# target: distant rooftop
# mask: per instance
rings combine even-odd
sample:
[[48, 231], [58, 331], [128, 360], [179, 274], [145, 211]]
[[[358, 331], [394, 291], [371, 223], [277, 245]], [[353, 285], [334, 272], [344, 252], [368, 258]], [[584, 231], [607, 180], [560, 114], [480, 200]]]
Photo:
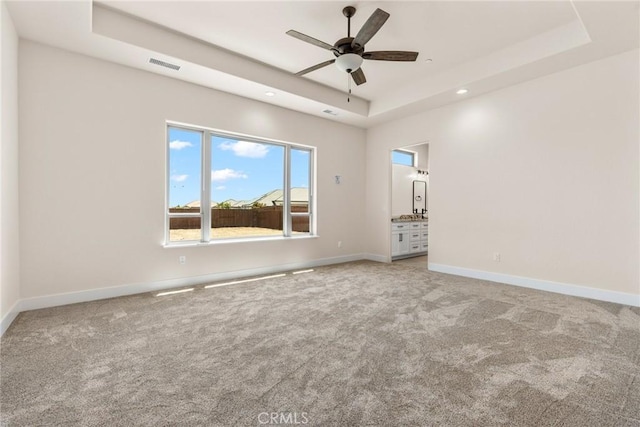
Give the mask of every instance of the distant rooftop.
[[[228, 204], [233, 208], [249, 208], [256, 204], [260, 204], [266, 206], [279, 206], [283, 204], [283, 189], [274, 189], [256, 198], [248, 200], [240, 200], [230, 199], [220, 202], [211, 202], [211, 208], [224, 204]], [[307, 205], [309, 201], [309, 192], [307, 187], [293, 187], [291, 190], [291, 205]], [[194, 200], [183, 206], [193, 208], [200, 207], [200, 200]]]

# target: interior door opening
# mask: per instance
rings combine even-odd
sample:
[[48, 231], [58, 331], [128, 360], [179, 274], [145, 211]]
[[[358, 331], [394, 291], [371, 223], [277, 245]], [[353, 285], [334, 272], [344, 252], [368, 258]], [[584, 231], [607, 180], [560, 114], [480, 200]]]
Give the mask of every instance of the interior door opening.
[[421, 143], [392, 150], [390, 155], [391, 169], [391, 245], [390, 249], [392, 261], [419, 262], [426, 267], [426, 257], [428, 253], [428, 224], [429, 158], [428, 143]]

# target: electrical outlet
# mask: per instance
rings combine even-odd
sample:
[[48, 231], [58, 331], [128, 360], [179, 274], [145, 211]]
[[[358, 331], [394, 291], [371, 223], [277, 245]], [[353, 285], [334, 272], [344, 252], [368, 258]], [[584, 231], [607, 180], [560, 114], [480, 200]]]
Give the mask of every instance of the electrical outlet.
[[180, 256], [179, 259], [179, 263], [183, 265], [186, 264], [186, 256]]
[[339, 249], [340, 248], [342, 247], [342, 241], [338, 241], [337, 245]]
[[499, 252], [495, 252], [493, 255], [493, 260], [496, 262], [500, 262], [501, 260], [501, 254]]

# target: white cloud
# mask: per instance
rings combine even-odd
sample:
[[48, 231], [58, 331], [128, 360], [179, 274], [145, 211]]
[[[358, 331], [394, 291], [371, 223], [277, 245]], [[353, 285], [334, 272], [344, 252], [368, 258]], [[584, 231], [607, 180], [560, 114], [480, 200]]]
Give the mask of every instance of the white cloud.
[[181, 150], [188, 147], [193, 147], [193, 144], [187, 141], [176, 140], [169, 142], [169, 145], [170, 149], [177, 150]]
[[225, 190], [226, 188], [226, 186], [222, 185], [215, 187], [215, 190]]
[[220, 144], [219, 148], [226, 151], [233, 151], [235, 155], [240, 157], [257, 158], [262, 158], [266, 156], [268, 152], [268, 148], [266, 145], [262, 144], [245, 141], [238, 141], [234, 143], [230, 142], [225, 142]]
[[177, 175], [179, 174], [173, 174], [175, 175], [171, 175], [170, 179], [173, 181], [177, 182], [181, 182], [185, 181], [188, 177], [188, 175], [187, 174], [183, 174]]
[[249, 177], [240, 171], [236, 171], [232, 169], [227, 168], [220, 170], [211, 170], [211, 181], [218, 181], [223, 182], [232, 179], [246, 179]]

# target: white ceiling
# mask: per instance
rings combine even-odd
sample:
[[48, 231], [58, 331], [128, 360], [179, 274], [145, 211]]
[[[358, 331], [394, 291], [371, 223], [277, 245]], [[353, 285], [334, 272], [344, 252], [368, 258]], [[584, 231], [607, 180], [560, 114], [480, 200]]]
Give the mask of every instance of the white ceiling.
[[[631, 49], [639, 47], [640, 1], [556, 1], [365, 1], [344, 3], [332, 1], [246, 2], [186, 1], [34, 2], [8, 1], [7, 5], [21, 37], [107, 60], [165, 75], [330, 119], [365, 127], [427, 108], [435, 107]], [[331, 44], [346, 35], [347, 20], [341, 13], [345, 5], [355, 6], [357, 11], [352, 20], [352, 37], [376, 8], [381, 8], [392, 16], [366, 46], [366, 50], [407, 50], [420, 52], [416, 63], [367, 61], [362, 65], [368, 82], [360, 86], [352, 85], [353, 95], [347, 103], [347, 75], [332, 65], [298, 78], [293, 73], [334, 57], [330, 52], [286, 35], [287, 30], [294, 29]], [[180, 71], [169, 70], [148, 63], [150, 57], [181, 65]], [[462, 96], [454, 94], [459, 87], [468, 87], [469, 93]], [[321, 113], [325, 108], [337, 112], [336, 116]], [[274, 91], [276, 96], [267, 98], [265, 91]]]

